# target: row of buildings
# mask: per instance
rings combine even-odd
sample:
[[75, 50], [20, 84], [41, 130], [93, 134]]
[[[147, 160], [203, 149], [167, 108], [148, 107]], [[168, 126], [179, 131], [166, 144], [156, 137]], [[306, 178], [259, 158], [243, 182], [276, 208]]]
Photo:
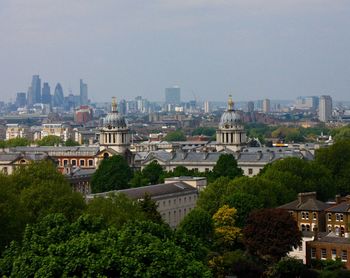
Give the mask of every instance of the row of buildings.
[[308, 265], [312, 265], [313, 260], [325, 260], [329, 259], [334, 260], [338, 258], [344, 263], [347, 269], [350, 269], [350, 235], [349, 231], [350, 223], [350, 196], [342, 197], [336, 195], [335, 202], [323, 202], [317, 199], [316, 192], [298, 193], [298, 198], [294, 201], [281, 206], [280, 208], [288, 211], [295, 219], [299, 228], [302, 233], [302, 244], [297, 248], [290, 252], [289, 255], [300, 259]]

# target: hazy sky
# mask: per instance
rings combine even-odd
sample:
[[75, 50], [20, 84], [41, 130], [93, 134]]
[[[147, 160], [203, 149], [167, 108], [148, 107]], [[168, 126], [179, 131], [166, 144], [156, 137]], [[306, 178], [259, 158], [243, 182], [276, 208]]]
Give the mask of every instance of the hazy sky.
[[16, 91], [27, 91], [33, 74], [40, 74], [41, 79], [49, 82], [52, 90], [57, 82], [61, 82], [66, 95], [69, 88], [76, 94], [79, 89], [79, 79], [83, 78], [88, 84], [90, 98], [94, 101], [107, 101], [112, 96], [129, 99], [141, 95], [151, 100], [164, 100], [164, 87], [175, 85], [181, 86], [183, 100], [193, 99], [195, 93], [198, 100], [224, 100], [230, 92], [236, 100], [244, 100], [265, 98], [282, 99], [292, 99], [299, 95], [312, 95], [329, 94], [339, 100], [350, 100], [350, 0], [151, 0], [0, 0], [0, 99], [14, 99]]

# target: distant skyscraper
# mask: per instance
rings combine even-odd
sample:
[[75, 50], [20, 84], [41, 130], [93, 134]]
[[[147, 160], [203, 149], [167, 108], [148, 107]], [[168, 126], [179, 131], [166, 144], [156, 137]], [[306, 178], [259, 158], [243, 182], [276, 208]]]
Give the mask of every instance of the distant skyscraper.
[[24, 107], [26, 104], [26, 93], [24, 92], [18, 92], [16, 96], [16, 106], [20, 107]]
[[42, 103], [45, 104], [51, 104], [52, 98], [50, 90], [50, 87], [48, 83], [46, 82], [43, 83], [42, 94]]
[[40, 103], [41, 103], [41, 80], [39, 76], [40, 75], [34, 75], [32, 78], [31, 90], [32, 92], [32, 99], [33, 103], [31, 104]]
[[270, 113], [270, 100], [268, 99], [264, 99], [263, 102], [262, 107], [263, 105], [263, 112], [266, 113]]
[[204, 104], [204, 112], [206, 113], [210, 113], [211, 112], [210, 109], [210, 102], [209, 101], [205, 101]]
[[331, 119], [332, 115], [332, 98], [328, 95], [323, 95], [320, 97], [319, 104], [319, 120], [322, 122], [327, 122]]
[[27, 104], [28, 106], [32, 106], [34, 102], [33, 101], [33, 96], [32, 87], [30, 86], [28, 87], [27, 96]]
[[249, 101], [247, 104], [247, 109], [249, 113], [255, 112], [254, 111], [254, 102], [253, 101]]
[[55, 88], [55, 89], [53, 97], [53, 106], [56, 107], [63, 107], [64, 102], [64, 98], [62, 86], [58, 83]]
[[175, 105], [180, 104], [181, 101], [180, 96], [180, 88], [177, 86], [173, 86], [175, 87], [167, 88], [165, 90], [165, 103], [168, 104], [173, 104]]
[[80, 81], [80, 104], [83, 105], [87, 105], [88, 103], [88, 87], [86, 83], [85, 84], [81, 78]]

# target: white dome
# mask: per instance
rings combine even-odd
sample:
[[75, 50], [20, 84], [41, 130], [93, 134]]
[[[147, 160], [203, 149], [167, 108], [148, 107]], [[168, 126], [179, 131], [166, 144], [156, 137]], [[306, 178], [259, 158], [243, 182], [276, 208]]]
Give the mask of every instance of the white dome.
[[226, 111], [222, 114], [219, 126], [221, 128], [228, 128], [233, 126], [239, 123], [241, 123], [241, 119], [239, 115], [233, 110], [230, 110]]
[[105, 127], [120, 128], [125, 128], [127, 127], [127, 123], [124, 117], [121, 115], [116, 111], [111, 111], [113, 112], [108, 113], [108, 115], [104, 118], [103, 123]]

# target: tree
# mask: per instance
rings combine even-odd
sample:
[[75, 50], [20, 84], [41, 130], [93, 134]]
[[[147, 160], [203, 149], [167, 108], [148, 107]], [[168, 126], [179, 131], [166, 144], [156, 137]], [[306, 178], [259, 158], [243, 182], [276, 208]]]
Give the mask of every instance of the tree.
[[345, 195], [350, 193], [350, 159], [349, 161], [350, 153], [350, 139], [345, 141], [338, 141], [333, 145], [327, 148], [322, 148], [316, 151], [315, 160], [317, 164], [322, 165], [330, 171], [330, 175], [333, 180], [334, 185], [335, 183], [336, 192], [340, 194]]
[[112, 227], [106, 227], [101, 219], [87, 215], [79, 217], [75, 222], [71, 223], [60, 214], [54, 214], [46, 217], [36, 224], [27, 227], [21, 244], [13, 244], [0, 261], [0, 276], [15, 277], [212, 277], [209, 269], [195, 257], [194, 253], [178, 244], [170, 228], [150, 222], [131, 222], [124, 226], [121, 230], [117, 230]]
[[96, 171], [93, 175], [91, 181], [91, 188], [93, 193], [104, 192], [123, 189], [128, 188], [130, 184], [128, 184], [132, 177], [132, 171], [126, 161], [121, 155], [116, 155], [109, 158], [103, 160]]
[[0, 238], [0, 255], [3, 250], [5, 246], [9, 244], [13, 240], [18, 240], [21, 238], [25, 225], [25, 214], [16, 189], [14, 185], [10, 180], [8, 176], [0, 175]]
[[86, 211], [89, 214], [95, 217], [102, 217], [108, 226], [113, 226], [119, 230], [123, 225], [129, 221], [145, 220], [146, 218], [145, 214], [142, 210], [138, 203], [131, 200], [124, 194], [119, 193], [117, 194], [111, 194], [106, 198], [100, 197], [96, 197], [88, 203]]
[[204, 210], [200, 208], [195, 208], [188, 214], [185, 217], [181, 222], [178, 229], [183, 232], [187, 234], [195, 237], [201, 239], [203, 243], [207, 243], [212, 240], [213, 232], [213, 222], [212, 218], [210, 214]]
[[80, 146], [80, 144], [72, 139], [70, 138], [66, 140], [65, 145], [66, 146]]
[[136, 171], [133, 176], [131, 180], [130, 181], [130, 186], [133, 188], [145, 186], [149, 185], [150, 182], [149, 181], [146, 177], [144, 177], [141, 171]]
[[176, 130], [176, 131], [169, 132], [164, 138], [165, 141], [170, 141], [168, 142], [175, 141], [186, 141], [186, 137], [184, 133], [180, 130]]
[[198, 127], [200, 128], [196, 128], [192, 133], [193, 136], [199, 135], [203, 135], [211, 137], [211, 136], [215, 135], [216, 132], [216, 128], [212, 127]]
[[36, 141], [36, 143], [40, 146], [56, 146], [62, 144], [62, 139], [60, 137], [53, 135], [49, 135], [47, 136], [46, 136], [40, 140]]
[[221, 154], [216, 164], [213, 169], [213, 173], [215, 177], [216, 178], [223, 177], [227, 177], [231, 179], [244, 175], [242, 169], [238, 167], [237, 162], [235, 158], [232, 154]]
[[6, 147], [13, 147], [22, 146], [26, 146], [30, 145], [30, 141], [28, 139], [24, 138], [19, 138], [19, 137], [17, 138], [10, 139], [6, 141], [5, 140]]
[[237, 210], [226, 205], [224, 205], [213, 215], [214, 229], [214, 233], [217, 246], [222, 249], [229, 249], [233, 248], [237, 241], [241, 236], [241, 229], [236, 226], [236, 216]]
[[230, 207], [234, 207], [237, 211], [236, 220], [236, 225], [241, 228], [244, 227], [246, 221], [251, 211], [262, 208], [263, 207], [263, 203], [259, 200], [257, 196], [247, 193], [239, 191], [237, 191], [232, 194], [228, 195], [224, 203], [230, 206]]
[[269, 277], [284, 277], [288, 278], [303, 277], [309, 277], [304, 275], [307, 268], [300, 259], [295, 258], [291, 257], [284, 257], [278, 262], [277, 262], [269, 272]]
[[245, 227], [243, 231], [245, 245], [251, 254], [256, 255], [262, 259], [269, 262], [276, 262], [294, 248], [300, 245], [301, 239], [301, 234], [294, 219], [290, 215], [287, 211], [280, 209], [260, 209], [262, 210], [257, 210], [251, 213], [248, 219]]
[[212, 215], [222, 206], [222, 202], [223, 196], [226, 196], [228, 189], [230, 180], [226, 177], [222, 177], [220, 178], [219, 178], [213, 182], [208, 184], [208, 185], [201, 193], [197, 202], [197, 207], [198, 207], [206, 211], [211, 215]]
[[164, 224], [164, 222], [160, 214], [157, 209], [159, 207], [158, 206], [154, 200], [152, 200], [149, 194], [145, 193], [144, 198], [138, 202], [142, 212], [144, 213], [146, 220], [152, 221], [152, 222], [160, 224]]
[[142, 171], [142, 173], [143, 177], [147, 179], [152, 184], [157, 184], [162, 182], [163, 180], [164, 174], [165, 174], [163, 169], [162, 166], [159, 165], [157, 161], [152, 161], [150, 164], [146, 165]]
[[285, 159], [277, 161], [265, 167], [261, 175], [266, 179], [280, 183], [297, 193], [310, 191], [317, 191], [318, 195], [318, 198], [325, 201], [334, 196], [336, 192], [336, 189], [332, 180], [330, 171], [324, 166], [312, 161], [303, 160], [298, 158], [285, 158]]

